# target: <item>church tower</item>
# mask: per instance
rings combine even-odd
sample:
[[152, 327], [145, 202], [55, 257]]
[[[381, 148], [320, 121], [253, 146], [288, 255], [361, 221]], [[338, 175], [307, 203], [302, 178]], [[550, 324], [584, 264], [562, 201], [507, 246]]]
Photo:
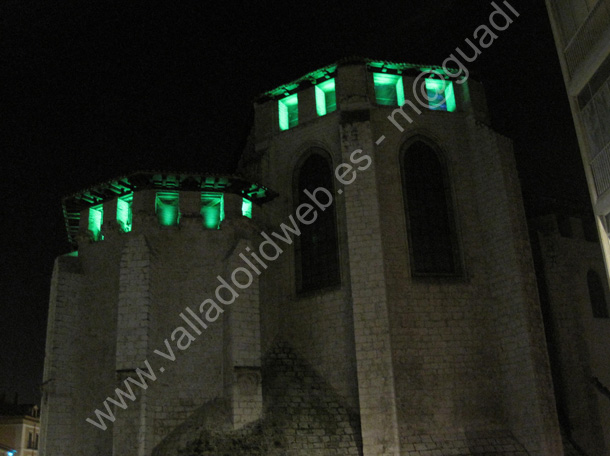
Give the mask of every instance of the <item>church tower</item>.
[[562, 450], [531, 252], [511, 142], [491, 129], [482, 85], [445, 68], [349, 58], [267, 92], [255, 101], [254, 129], [236, 175], [225, 176], [178, 173], [136, 173], [72, 195], [64, 200], [65, 223], [79, 253], [58, 258], [53, 273], [44, 382], [42, 455], [118, 454], [132, 456], [195, 454], [393, 455], [458, 454], [557, 455]]
[[240, 170], [251, 179], [265, 183], [280, 195], [265, 207], [268, 226], [279, 227], [289, 214], [299, 214], [317, 187], [318, 207], [333, 202], [310, 226], [301, 223], [301, 234], [270, 270], [261, 289], [262, 348], [264, 352], [279, 334], [304, 356], [359, 414], [364, 455], [415, 454], [420, 450], [439, 451], [443, 454], [468, 454], [488, 442], [515, 447], [525, 454], [557, 454], [561, 447], [526, 223], [510, 140], [491, 130], [482, 86], [443, 68], [358, 59], [349, 59], [313, 72], [263, 95], [255, 104], [255, 122], [250, 149], [244, 154]]

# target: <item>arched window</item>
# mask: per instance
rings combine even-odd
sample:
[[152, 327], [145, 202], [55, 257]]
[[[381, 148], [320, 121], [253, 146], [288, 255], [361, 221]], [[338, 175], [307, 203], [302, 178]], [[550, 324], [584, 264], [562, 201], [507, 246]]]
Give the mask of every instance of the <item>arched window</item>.
[[409, 247], [411, 259], [411, 271], [413, 276], [428, 276], [432, 275], [451, 276], [459, 275], [461, 272], [451, 195], [449, 188], [447, 174], [437, 150], [419, 139], [407, 147], [402, 156], [402, 170], [405, 206], [409, 239]]
[[[294, 198], [295, 208], [304, 203], [311, 204], [317, 212], [317, 219], [311, 224], [299, 224], [301, 234], [296, 241], [296, 259], [297, 291], [311, 291], [320, 289], [328, 286], [340, 284], [340, 273], [335, 208], [335, 202], [323, 211], [313, 203], [311, 199], [305, 192], [306, 190], [313, 194], [319, 188], [328, 190], [334, 196], [332, 167], [324, 151], [320, 149], [312, 149], [308, 157], [296, 171], [295, 188], [297, 193]], [[328, 200], [323, 192], [317, 192], [320, 201], [326, 204]]]
[[587, 274], [587, 280], [590, 302], [591, 302], [593, 317], [596, 318], [609, 318], [608, 308], [605, 297], [604, 287], [601, 279], [595, 271], [589, 270]]

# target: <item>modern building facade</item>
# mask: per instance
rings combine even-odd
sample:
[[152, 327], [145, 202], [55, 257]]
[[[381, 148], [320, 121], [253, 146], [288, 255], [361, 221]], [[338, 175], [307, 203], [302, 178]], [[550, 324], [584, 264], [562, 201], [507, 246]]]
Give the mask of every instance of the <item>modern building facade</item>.
[[[534, 265], [511, 142], [490, 128], [484, 92], [478, 82], [453, 76], [436, 67], [347, 58], [266, 93], [256, 101], [253, 131], [235, 176], [182, 173], [138, 172], [82, 191], [63, 200], [68, 232], [78, 251], [58, 258], [53, 272], [45, 362], [41, 453], [45, 455], [331, 455], [561, 455], [563, 447]], [[591, 455], [602, 456], [605, 452], [599, 414], [590, 411], [575, 418], [583, 432], [600, 442]]]
[[610, 0], [545, 0], [553, 31], [575, 125], [593, 207], [596, 216], [598, 229], [606, 265], [606, 271], [610, 270], [610, 75]]

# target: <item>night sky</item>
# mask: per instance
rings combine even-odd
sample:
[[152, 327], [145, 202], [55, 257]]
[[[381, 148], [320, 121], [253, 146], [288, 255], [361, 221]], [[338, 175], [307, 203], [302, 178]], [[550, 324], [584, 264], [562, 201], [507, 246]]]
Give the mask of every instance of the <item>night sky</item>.
[[[399, 62], [440, 64], [481, 25], [488, 24], [491, 2], [474, 0], [355, 2], [277, 2], [211, 3], [207, 2], [71, 1], [4, 0], [0, 5], [0, 147], [4, 158], [2, 184], [2, 259], [0, 331], [0, 392], [11, 398], [18, 390], [22, 403], [38, 400], [43, 365], [49, 286], [54, 258], [70, 251], [62, 218], [61, 197], [101, 181], [141, 169], [229, 172], [234, 169], [254, 118], [251, 103], [257, 95], [345, 57], [356, 56]], [[473, 77], [485, 84], [494, 129], [513, 139], [523, 190], [529, 200], [552, 195], [586, 207], [588, 200], [575, 134], [544, 2], [540, 0], [509, 0], [521, 16], [469, 67]]]

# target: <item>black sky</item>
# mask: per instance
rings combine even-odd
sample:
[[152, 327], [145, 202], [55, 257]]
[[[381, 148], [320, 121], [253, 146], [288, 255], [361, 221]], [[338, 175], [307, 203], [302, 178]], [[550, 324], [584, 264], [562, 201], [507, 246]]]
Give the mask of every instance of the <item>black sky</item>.
[[[0, 3], [0, 149], [4, 157], [2, 187], [2, 263], [0, 327], [0, 393], [19, 391], [22, 401], [36, 401], [42, 374], [49, 283], [54, 257], [69, 251], [61, 210], [61, 197], [103, 180], [140, 169], [232, 171], [245, 142], [252, 120], [251, 100], [259, 94], [349, 55], [401, 62], [439, 64], [474, 33], [475, 27], [488, 22], [492, 2], [472, 0], [357, 2], [243, 2], [229, 4], [217, 2], [63, 1], [5, 0]], [[494, 129], [514, 140], [520, 176], [525, 195], [553, 195], [587, 204], [583, 173], [558, 61], [544, 5], [541, 0], [510, 0], [521, 15], [470, 68], [486, 88]]]

